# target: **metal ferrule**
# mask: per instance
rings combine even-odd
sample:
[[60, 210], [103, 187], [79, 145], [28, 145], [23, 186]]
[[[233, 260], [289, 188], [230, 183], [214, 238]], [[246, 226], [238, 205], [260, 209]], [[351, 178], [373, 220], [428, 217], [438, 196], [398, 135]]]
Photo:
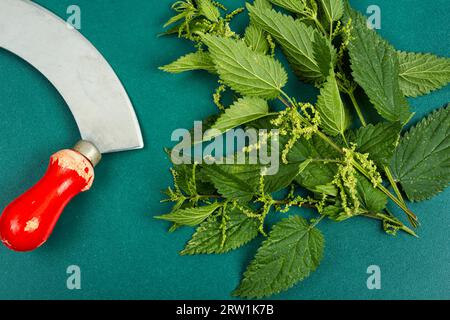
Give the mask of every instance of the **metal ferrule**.
[[78, 152], [88, 159], [94, 167], [99, 163], [102, 157], [102, 156], [100, 152], [95, 145], [88, 141], [82, 140], [80, 140], [72, 149]]

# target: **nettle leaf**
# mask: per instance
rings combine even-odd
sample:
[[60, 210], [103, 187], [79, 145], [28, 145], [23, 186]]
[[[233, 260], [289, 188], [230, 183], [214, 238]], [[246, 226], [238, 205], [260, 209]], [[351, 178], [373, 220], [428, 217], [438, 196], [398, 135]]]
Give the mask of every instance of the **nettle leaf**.
[[271, 295], [288, 289], [298, 282], [309, 276], [319, 265], [323, 255], [324, 245], [324, 239], [319, 230], [311, 225], [304, 219], [298, 216], [291, 216], [278, 223], [274, 226], [267, 239], [258, 250], [254, 259], [250, 264], [244, 274], [244, 277], [240, 285], [234, 294], [241, 297], [250, 298], [259, 298]]
[[400, 85], [401, 89], [406, 96], [415, 97], [427, 94], [435, 90], [442, 88], [450, 82], [450, 59], [440, 57], [430, 54], [425, 54], [408, 52], [397, 52], [398, 58], [400, 65]]
[[[176, 173], [176, 182], [179, 187], [185, 194], [190, 196], [194, 196], [198, 194], [211, 194], [215, 193], [215, 189], [213, 185], [209, 181], [205, 181], [202, 178], [203, 175], [201, 166], [196, 166], [194, 171], [194, 164], [183, 164], [177, 165], [173, 164], [173, 169]], [[193, 176], [195, 171], [195, 177]]]
[[215, 6], [211, 0], [196, 0], [200, 14], [207, 18], [209, 20], [215, 22], [217, 22], [220, 16], [220, 14], [219, 9]]
[[[314, 82], [321, 81], [324, 77], [316, 60], [313, 46], [317, 32], [315, 29], [291, 17], [278, 12], [272, 9], [263, 8], [247, 4], [247, 6], [252, 23], [259, 25], [263, 29], [271, 35], [281, 46], [285, 55], [297, 76], [302, 79], [309, 82]], [[329, 45], [325, 42], [317, 42], [318, 45], [322, 44]]]
[[358, 183], [357, 181], [357, 195], [363, 209], [367, 210], [370, 213], [378, 213], [382, 211], [386, 207], [388, 199], [386, 195], [382, 192], [374, 187], [372, 183], [369, 181], [363, 175], [359, 174], [357, 176]]
[[360, 208], [351, 215], [346, 214], [342, 206], [342, 199], [340, 195], [336, 193], [337, 198], [335, 198], [335, 202], [327, 205], [322, 213], [335, 221], [343, 221], [360, 214], [365, 213], [379, 213], [386, 208], [387, 202], [388, 200], [385, 194], [373, 186], [374, 185], [361, 174], [357, 174], [357, 186], [356, 184], [357, 197], [360, 202]]
[[251, 24], [246, 28], [244, 36], [244, 40], [247, 46], [251, 48], [253, 51], [265, 54], [268, 52], [269, 48], [269, 44], [266, 37], [267, 37], [266, 33], [260, 27], [253, 24]]
[[254, 0], [253, 3], [253, 5], [258, 7], [265, 8], [270, 8], [268, 9], [272, 8], [272, 5], [270, 1], [268, 0]]
[[[186, 18], [186, 14], [187, 13], [183, 12], [171, 17], [163, 26], [165, 28], [181, 20]], [[178, 26], [174, 27], [175, 28]]]
[[320, 0], [321, 3], [326, 16], [329, 22], [332, 23], [341, 19], [344, 13], [344, 4], [343, 0]]
[[231, 200], [238, 200], [242, 202], [249, 202], [256, 193], [259, 183], [261, 168], [257, 165], [248, 165], [244, 164], [240, 165], [236, 164], [237, 165], [212, 165], [204, 166], [203, 170], [221, 195]]
[[324, 81], [330, 75], [330, 71], [334, 70], [336, 63], [337, 58], [337, 54], [336, 50], [328, 41], [328, 40], [318, 33], [315, 33], [313, 46], [314, 56], [318, 64], [322, 74]]
[[175, 73], [180, 73], [188, 71], [197, 70], [205, 70], [211, 73], [215, 73], [216, 72], [214, 64], [208, 52], [198, 51], [197, 52], [188, 54], [167, 65], [158, 68], [166, 72], [177, 74]]
[[321, 214], [326, 216], [330, 219], [334, 221], [339, 222], [348, 219], [340, 201], [338, 199], [335, 203], [329, 204], [323, 208]]
[[199, 207], [195, 207], [180, 209], [178, 209], [168, 214], [157, 216], [154, 218], [170, 221], [179, 225], [194, 226], [199, 224], [207, 218], [223, 204], [217, 202], [212, 204]]
[[275, 98], [280, 95], [281, 88], [287, 83], [287, 74], [280, 62], [269, 56], [255, 52], [245, 45], [245, 41], [209, 35], [204, 35], [203, 40], [208, 47], [218, 73], [223, 82], [236, 91], [245, 96], [258, 96], [262, 98], [271, 99]]
[[270, 175], [264, 176], [264, 186], [265, 192], [270, 193], [278, 191], [284, 189], [289, 186], [300, 173], [304, 171], [311, 162], [308, 158], [306, 161], [299, 163], [280, 164], [278, 172], [274, 175]]
[[229, 209], [226, 210], [227, 219], [225, 229], [225, 240], [222, 227], [222, 216], [215, 216], [211, 217], [200, 225], [184, 249], [181, 253], [183, 255], [206, 254], [221, 254], [238, 248], [246, 244], [258, 236], [260, 221], [257, 219], [248, 217], [243, 212], [236, 208], [231, 210]]
[[[228, 108], [225, 111], [217, 120], [211, 129], [215, 129], [222, 133], [239, 126], [264, 117], [269, 113], [269, 107], [266, 100], [261, 98], [253, 97], [244, 97], [239, 99], [232, 105]], [[205, 134], [204, 140], [208, 140], [218, 135], [213, 132], [210, 134]]]
[[391, 165], [394, 177], [402, 186], [409, 200], [414, 201], [420, 201], [429, 199], [437, 194], [447, 187], [450, 181], [450, 105], [447, 106], [432, 113], [420, 122], [402, 137], [392, 160]]
[[302, 138], [295, 144], [288, 156], [288, 161], [299, 162], [309, 159], [313, 160], [303, 171], [298, 174], [295, 180], [298, 184], [310, 190], [315, 191], [317, 186], [324, 186], [332, 182], [337, 171], [337, 165], [331, 162], [315, 161], [314, 160], [336, 159], [340, 156], [336, 151], [317, 137], [316, 136], [308, 140]]
[[350, 12], [353, 20], [352, 39], [349, 45], [349, 52], [351, 59], [351, 66], [355, 81], [362, 87], [380, 115], [390, 121], [398, 121], [405, 123], [410, 117], [409, 105], [400, 88], [399, 81], [399, 65], [396, 53], [393, 47], [379, 36], [374, 30], [370, 30], [367, 26], [365, 17], [354, 11]]
[[289, 11], [296, 13], [303, 13], [304, 11], [304, 6], [300, 0], [270, 0], [270, 2]]
[[389, 165], [395, 149], [398, 143], [402, 126], [399, 122], [387, 123], [379, 123], [375, 125], [370, 124], [366, 127], [362, 127], [356, 131], [356, 136], [355, 141], [357, 145], [357, 151], [361, 153], [369, 153], [369, 158], [375, 162], [379, 169]]
[[326, 133], [332, 136], [335, 136], [339, 134], [343, 136], [345, 131], [347, 130], [350, 124], [350, 116], [342, 101], [336, 78], [334, 72], [332, 72], [321, 89], [316, 106], [321, 118], [320, 126]]
[[193, 195], [197, 194], [197, 182], [195, 178], [194, 179], [193, 165], [185, 164], [181, 164], [179, 165], [175, 165], [174, 164], [173, 169], [176, 173], [176, 178], [177, 184], [185, 194], [189, 195]]

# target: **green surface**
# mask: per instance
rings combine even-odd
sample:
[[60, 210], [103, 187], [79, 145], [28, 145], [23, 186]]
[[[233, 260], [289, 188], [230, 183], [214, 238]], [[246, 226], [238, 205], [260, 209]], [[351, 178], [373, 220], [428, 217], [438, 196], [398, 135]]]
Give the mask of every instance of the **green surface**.
[[[209, 98], [215, 86], [212, 76], [202, 72], [177, 75], [169, 75], [157, 70], [157, 66], [164, 64], [191, 50], [190, 44], [171, 38], [156, 38], [163, 23], [169, 18], [171, 1], [123, 0], [38, 0], [42, 4], [64, 18], [68, 5], [77, 3], [82, 9], [82, 33], [103, 53], [123, 82], [134, 104], [141, 124], [146, 145], [145, 150], [107, 155], [96, 171], [97, 176], [92, 190], [76, 198], [66, 209], [51, 238], [43, 247], [32, 253], [15, 253], [0, 247], [0, 298], [51, 298], [74, 299], [78, 298], [227, 299], [239, 282], [243, 270], [253, 256], [262, 237], [240, 250], [220, 256], [181, 257], [177, 254], [193, 232], [188, 227], [173, 234], [167, 234], [168, 223], [151, 218], [169, 210], [169, 205], [158, 203], [163, 198], [160, 192], [170, 181], [169, 162], [162, 148], [171, 144], [170, 135], [175, 128], [191, 127], [193, 123], [216, 111]], [[450, 189], [429, 201], [410, 206], [421, 218], [420, 240], [400, 233], [396, 238], [384, 234], [377, 222], [358, 218], [338, 224], [326, 221], [320, 225], [326, 240], [325, 256], [319, 269], [303, 283], [276, 297], [282, 299], [450, 298], [449, 198]], [[15, 56], [0, 49], [0, 155], [2, 163], [0, 207], [5, 207], [11, 200], [31, 186], [45, 171], [49, 156], [52, 152], [72, 145], [80, 137], [69, 110], [57, 92], [38, 72]], [[449, 57], [450, 25], [448, 17], [449, 0], [353, 1], [360, 11], [372, 4], [380, 5], [382, 12], [382, 34], [399, 49], [429, 52]], [[416, 122], [426, 114], [450, 101], [450, 86], [427, 97], [411, 100]], [[70, 265], [79, 265], [82, 273], [82, 290], [66, 289], [66, 268]], [[367, 268], [371, 264], [380, 265], [382, 274], [382, 290], [371, 290], [366, 288]], [[298, 82], [291, 76], [289, 92], [302, 100], [312, 100], [316, 91], [304, 84], [298, 89]], [[230, 7], [236, 7], [244, 1], [229, 1]], [[243, 16], [238, 19], [238, 24], [247, 22]]]

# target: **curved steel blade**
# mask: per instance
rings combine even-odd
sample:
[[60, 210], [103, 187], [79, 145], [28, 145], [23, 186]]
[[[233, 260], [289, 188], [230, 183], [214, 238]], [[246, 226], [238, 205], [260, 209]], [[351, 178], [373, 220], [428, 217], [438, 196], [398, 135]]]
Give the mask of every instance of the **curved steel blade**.
[[76, 121], [83, 139], [90, 141], [103, 153], [142, 148], [143, 141], [138, 121], [129, 98], [120, 81], [111, 67], [93, 45], [76, 30], [69, 27], [67, 23], [49, 11], [27, 0], [0, 0], [0, 46], [24, 59], [42, 73], [55, 87], [67, 103]]

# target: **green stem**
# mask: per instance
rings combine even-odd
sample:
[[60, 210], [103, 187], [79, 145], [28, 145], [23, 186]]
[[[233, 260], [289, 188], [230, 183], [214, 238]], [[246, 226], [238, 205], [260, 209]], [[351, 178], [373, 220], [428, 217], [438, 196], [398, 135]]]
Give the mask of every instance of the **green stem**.
[[333, 21], [330, 21], [330, 27], [329, 42], [331, 46], [332, 43], [333, 27]]
[[[384, 166], [384, 169], [387, 177], [393, 189], [399, 200], [400, 201], [406, 206], [406, 203], [399, 189], [398, 188], [396, 181], [394, 179], [389, 167], [388, 166]], [[416, 220], [413, 220], [408, 214], [408, 218], [410, 222], [413, 226], [417, 226]]]
[[398, 225], [400, 229], [401, 230], [417, 238], [419, 238], [417, 234], [412, 230], [403, 224], [400, 223], [394, 219], [384, 214], [380, 214], [380, 213], [373, 215], [374, 214], [370, 214], [366, 213], [368, 214], [362, 214], [362, 216], [377, 220], [384, 221], [385, 220]]
[[389, 167], [388, 166], [384, 166], [384, 169], [387, 177], [389, 181], [392, 186], [394, 191], [401, 202], [402, 201], [404, 204], [405, 202], [401, 193], [399, 189], [398, 188], [396, 181], [394, 179]]
[[331, 147], [340, 153], [343, 154], [342, 148], [338, 146], [335, 142], [330, 139], [330, 138], [320, 131], [317, 131], [317, 135], [323, 140], [328, 143]]
[[383, 220], [383, 219], [388, 221], [392, 223], [397, 223], [397, 225], [401, 228], [399, 229], [417, 238], [419, 238], [419, 236], [412, 230], [405, 225], [403, 224], [398, 224], [398, 222], [396, 220], [389, 217], [385, 215], [381, 214], [377, 214], [377, 216], [380, 216], [380, 219]]
[[318, 21], [317, 17], [311, 17], [311, 18], [315, 23], [316, 25], [322, 33], [326, 36], [327, 36], [327, 33], [320, 22], [321, 21]]
[[[289, 108], [290, 107], [294, 107], [295, 105], [295, 104], [287, 93], [282, 90], [280, 92], [282, 96], [278, 97], [278, 98], [285, 106]], [[287, 101], [285, 100], [286, 98], [287, 100]]]
[[405, 212], [408, 217], [408, 218], [411, 223], [415, 228], [419, 226], [418, 219], [416, 215], [402, 202], [395, 197], [388, 189], [381, 185], [380, 187], [379, 185], [379, 189], [384, 193]]
[[344, 142], [348, 149], [349, 145], [344, 133], [342, 131], [341, 136]]
[[[388, 196], [392, 201], [404, 211], [411, 220], [410, 220], [413, 226], [416, 227], [418, 226], [417, 221], [417, 216], [401, 201], [394, 196], [387, 188], [380, 184], [379, 186], [378, 184], [378, 189]], [[371, 178], [369, 174], [367, 172], [359, 163], [354, 160], [353, 160], [352, 164], [365, 176], [369, 179]]]
[[354, 95], [354, 91], [352, 90], [348, 90], [347, 92], [350, 98], [360, 120], [363, 126], [366, 127], [367, 125], [358, 103]]
[[322, 220], [325, 216], [326, 215], [321, 215], [320, 218], [316, 219], [310, 226], [309, 228], [311, 229], [317, 226], [317, 225], [321, 220], [322, 222]]
[[223, 197], [220, 195], [198, 195], [196, 196], [191, 196], [190, 198], [206, 199], [213, 198], [219, 198], [219, 199]]

